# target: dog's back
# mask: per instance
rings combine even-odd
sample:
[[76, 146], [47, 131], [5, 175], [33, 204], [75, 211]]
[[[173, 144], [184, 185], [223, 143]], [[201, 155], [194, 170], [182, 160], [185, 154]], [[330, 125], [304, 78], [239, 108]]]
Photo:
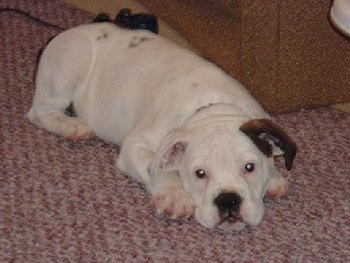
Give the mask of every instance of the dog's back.
[[[267, 116], [260, 106], [245, 88], [215, 65], [159, 36], [144, 30], [132, 30], [122, 29], [110, 23], [99, 23], [80, 26], [62, 33], [49, 44], [41, 59], [37, 79], [37, 89], [32, 109], [29, 115], [32, 120], [50, 130], [65, 136], [81, 137], [81, 135], [75, 136], [75, 128], [59, 127], [53, 125], [52, 116], [50, 122], [44, 116], [48, 113], [56, 112], [55, 119], [68, 120], [63, 114], [64, 110], [72, 101], [78, 117], [99, 136], [115, 143], [121, 143], [126, 134], [137, 125], [144, 125], [143, 129], [152, 129], [162, 137], [168, 130], [180, 125], [199, 108], [214, 103], [224, 103], [233, 104], [248, 116], [259, 118]], [[156, 124], [162, 125], [160, 129]]]

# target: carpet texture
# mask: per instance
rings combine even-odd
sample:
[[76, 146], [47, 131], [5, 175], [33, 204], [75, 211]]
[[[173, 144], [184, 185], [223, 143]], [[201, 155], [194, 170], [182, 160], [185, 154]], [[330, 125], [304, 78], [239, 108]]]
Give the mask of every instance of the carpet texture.
[[[1, 12], [0, 17], [0, 206], [0, 262], [30, 263], [45, 262], [234, 262], [350, 262], [350, 154], [350, 115], [326, 108], [275, 116], [275, 120], [293, 136], [300, 148], [293, 170], [288, 173], [282, 167], [282, 159], [277, 159], [277, 165], [283, 174], [289, 178], [291, 191], [289, 197], [279, 200], [266, 199], [266, 214], [262, 224], [241, 233], [205, 229], [193, 220], [172, 220], [156, 215], [150, 204], [149, 196], [143, 187], [116, 169], [115, 162], [118, 157], [118, 147], [96, 139], [83, 143], [74, 143], [40, 129], [29, 123], [25, 116], [29, 109], [34, 91], [33, 77], [37, 52], [56, 31], [20, 15]], [[91, 20], [93, 16], [56, 0], [47, 1], [37, 0], [0, 1], [0, 7], [18, 8], [44, 20], [67, 28]]]

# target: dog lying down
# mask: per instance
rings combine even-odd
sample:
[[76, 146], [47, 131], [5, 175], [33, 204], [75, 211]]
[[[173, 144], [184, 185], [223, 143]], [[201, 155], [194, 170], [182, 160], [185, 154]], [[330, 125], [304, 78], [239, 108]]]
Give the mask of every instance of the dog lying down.
[[[290, 170], [297, 150], [296, 145], [284, 131], [271, 121], [269, 116], [242, 85], [213, 64], [157, 35], [145, 30], [132, 30], [122, 29], [110, 23], [92, 23], [74, 28], [61, 33], [51, 41], [42, 54], [38, 68], [34, 101], [28, 115], [30, 121], [50, 131], [72, 140], [87, 140], [94, 135], [111, 142], [122, 146], [117, 164], [118, 168], [146, 186], [152, 196], [152, 202], [157, 212], [174, 219], [193, 217], [206, 228], [210, 228], [230, 225], [234, 229], [240, 229], [250, 225], [259, 225], [264, 215], [263, 199], [266, 194], [275, 197], [285, 196], [289, 188], [286, 179], [279, 174], [274, 165], [273, 156], [284, 155], [286, 168]], [[64, 111], [72, 102], [77, 116], [67, 116]]]

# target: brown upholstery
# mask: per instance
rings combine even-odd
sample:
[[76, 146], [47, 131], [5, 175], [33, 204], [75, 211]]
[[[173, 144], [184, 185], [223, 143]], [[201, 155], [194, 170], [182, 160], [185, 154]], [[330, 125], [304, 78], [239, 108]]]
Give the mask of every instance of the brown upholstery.
[[149, 10], [167, 22], [188, 39], [207, 58], [211, 60], [245, 84], [252, 93], [270, 113], [278, 113], [350, 101], [350, 42], [333, 28], [329, 21], [328, 15], [332, 0], [286, 0], [282, 1], [274, 0], [223, 0], [219, 1], [209, 0], [198, 1], [194, 0], [140, 0]]

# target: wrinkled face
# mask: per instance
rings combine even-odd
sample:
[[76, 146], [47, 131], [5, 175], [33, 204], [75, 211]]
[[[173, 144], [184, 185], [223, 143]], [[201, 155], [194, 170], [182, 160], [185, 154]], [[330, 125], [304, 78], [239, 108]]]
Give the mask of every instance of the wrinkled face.
[[283, 154], [286, 167], [290, 171], [297, 149], [296, 145], [285, 132], [270, 120], [266, 119], [241, 120], [224, 115], [215, 123], [215, 118], [199, 121], [197, 125], [193, 125], [190, 130], [177, 129], [170, 133], [163, 143], [152, 166], [152, 170], [159, 168], [165, 171], [178, 170], [181, 177], [184, 189], [191, 195], [195, 205], [195, 218], [204, 226], [208, 228], [219, 226], [223, 223], [230, 223], [234, 229], [238, 229], [245, 225], [256, 225], [260, 223], [264, 213], [263, 198], [266, 192], [269, 179], [271, 160], [272, 156]]
[[260, 223], [264, 214], [263, 199], [268, 181], [268, 159], [254, 144], [247, 136], [239, 131], [235, 134], [229, 131], [223, 129], [201, 136], [199, 132], [193, 136], [189, 142], [179, 164], [179, 169], [185, 190], [192, 196], [196, 207], [195, 214], [195, 218], [204, 226], [208, 228], [212, 228], [226, 221], [231, 223], [242, 222], [251, 225], [256, 225]]

